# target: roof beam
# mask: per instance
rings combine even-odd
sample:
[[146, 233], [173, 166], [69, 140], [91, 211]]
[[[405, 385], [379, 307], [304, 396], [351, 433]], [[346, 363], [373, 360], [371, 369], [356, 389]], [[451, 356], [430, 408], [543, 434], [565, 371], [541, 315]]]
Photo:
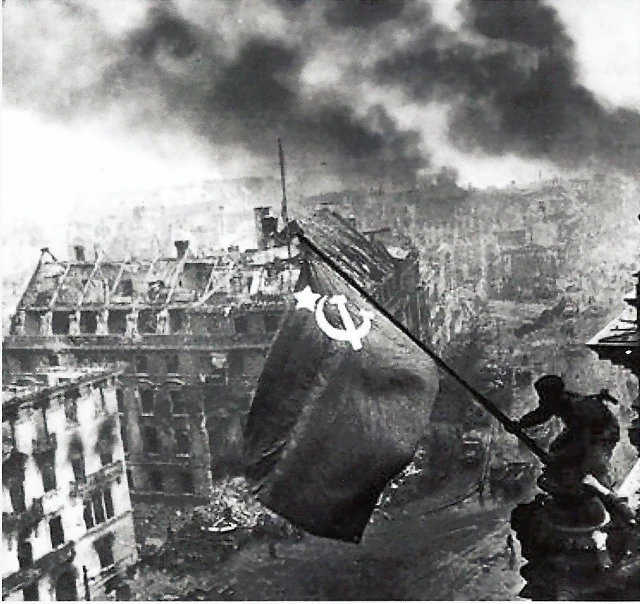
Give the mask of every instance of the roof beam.
[[91, 285], [92, 280], [94, 279], [100, 264], [104, 256], [103, 250], [100, 250], [95, 262], [92, 270], [79, 296], [77, 304], [79, 307], [82, 306], [85, 297]]
[[58, 282], [57, 286], [53, 294], [50, 302], [48, 306], [49, 309], [52, 309], [58, 297], [60, 291], [65, 281], [67, 276], [70, 271], [72, 264], [73, 263], [69, 262], [66, 267], [64, 272], [60, 278]]

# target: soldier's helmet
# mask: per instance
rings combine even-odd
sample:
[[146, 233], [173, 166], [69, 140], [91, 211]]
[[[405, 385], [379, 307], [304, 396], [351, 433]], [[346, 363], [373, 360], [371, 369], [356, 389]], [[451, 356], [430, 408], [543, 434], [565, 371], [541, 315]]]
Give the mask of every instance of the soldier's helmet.
[[560, 376], [554, 375], [545, 375], [537, 380], [534, 384], [534, 386], [538, 394], [542, 397], [559, 395], [563, 393], [565, 389], [565, 385], [563, 380]]

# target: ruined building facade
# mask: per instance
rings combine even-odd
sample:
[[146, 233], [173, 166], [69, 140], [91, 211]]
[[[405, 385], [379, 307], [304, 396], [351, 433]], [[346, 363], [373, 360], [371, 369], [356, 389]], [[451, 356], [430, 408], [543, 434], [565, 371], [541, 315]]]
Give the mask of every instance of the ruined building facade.
[[[296, 248], [274, 245], [277, 221], [266, 208], [257, 208], [253, 214], [259, 248], [242, 252], [235, 248], [205, 256], [194, 254], [186, 240], [175, 241], [175, 257], [113, 261], [105, 256], [87, 262], [80, 248], [74, 261], [58, 261], [44, 253], [16, 310], [10, 336], [5, 339], [3, 352], [5, 372], [33, 371], [50, 366], [77, 366], [94, 363], [114, 363], [121, 373], [116, 391], [139, 541], [162, 540], [175, 517], [209, 500], [216, 479], [241, 470], [242, 431], [252, 392], [295, 285], [299, 271]], [[320, 247], [329, 246], [332, 229], [346, 229], [360, 254], [347, 264], [363, 266], [360, 280], [386, 307], [417, 332], [419, 320], [417, 305], [419, 281], [418, 258], [414, 251], [393, 257], [384, 246], [360, 234], [351, 223], [327, 211], [310, 222]]]
[[18, 375], [11, 383], [3, 385], [3, 523], [2, 582], [3, 600], [47, 600], [114, 599], [123, 586], [124, 573], [137, 559], [133, 521], [117, 407], [115, 374], [103, 371], [83, 370]]

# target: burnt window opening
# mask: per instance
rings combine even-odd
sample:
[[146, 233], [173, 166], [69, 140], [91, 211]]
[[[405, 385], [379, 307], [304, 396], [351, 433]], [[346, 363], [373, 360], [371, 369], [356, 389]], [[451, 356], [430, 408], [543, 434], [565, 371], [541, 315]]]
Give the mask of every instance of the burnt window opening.
[[23, 596], [23, 601], [40, 601], [39, 594], [38, 582], [34, 580], [34, 582], [27, 586], [23, 588], [22, 592]]
[[167, 367], [167, 373], [178, 374], [179, 372], [179, 355], [175, 354], [167, 355], [166, 361]]
[[126, 429], [127, 428], [123, 425], [120, 426], [120, 431], [121, 439], [123, 444], [123, 448], [126, 454], [129, 450], [129, 444]]
[[124, 412], [124, 392], [122, 388], [117, 388], [116, 391], [116, 395], [117, 407], [118, 413], [123, 414]]
[[138, 314], [138, 329], [139, 333], [146, 334], [155, 334], [157, 330], [157, 325], [158, 321], [157, 314], [155, 310], [141, 310]]
[[139, 388], [139, 395], [141, 403], [142, 414], [147, 415], [153, 415], [155, 412], [155, 390], [149, 387]]
[[190, 446], [190, 436], [188, 430], [177, 430], [175, 433], [175, 437], [176, 455], [181, 456], [189, 456], [191, 447]]
[[108, 326], [108, 332], [112, 334], [125, 334], [127, 327], [127, 311], [119, 310], [110, 310], [108, 316], [107, 324]]
[[244, 316], [239, 316], [234, 318], [234, 328], [236, 334], [243, 334], [248, 332], [248, 317], [243, 315]]
[[129, 469], [127, 469], [126, 472], [127, 481], [129, 489], [133, 491], [135, 488], [132, 471]]
[[55, 516], [49, 520], [49, 524], [50, 536], [51, 544], [54, 549], [65, 543], [65, 538], [62, 520], [61, 516]]
[[31, 535], [29, 530], [22, 530], [18, 537], [17, 555], [20, 569], [27, 568], [33, 564], [33, 550], [31, 542]]
[[132, 297], [134, 294], [133, 280], [129, 278], [126, 278], [121, 280], [118, 286], [118, 290], [121, 295], [125, 297]]
[[100, 458], [101, 464], [102, 466], [106, 466], [112, 463], [113, 461], [113, 453], [111, 449], [107, 449], [105, 448], [100, 451]]
[[74, 425], [78, 424], [77, 409], [77, 399], [68, 397], [65, 400], [64, 405], [65, 417], [68, 423]]
[[102, 385], [98, 387], [99, 395], [99, 409], [102, 413], [103, 412], [107, 410], [107, 405], [106, 398], [104, 390], [104, 388]]
[[115, 515], [113, 502], [110, 485], [103, 492], [103, 497], [105, 513], [108, 520]]
[[64, 335], [69, 333], [70, 323], [70, 317], [68, 312], [52, 312], [52, 333], [55, 335]]
[[20, 513], [26, 510], [26, 501], [25, 497], [24, 484], [23, 480], [15, 479], [9, 484], [9, 492], [11, 504], [14, 513]]
[[158, 454], [160, 450], [160, 441], [158, 431], [155, 427], [149, 426], [144, 428], [143, 435], [143, 448], [146, 453], [153, 454]]
[[50, 492], [56, 490], [57, 486], [55, 463], [54, 455], [47, 455], [43, 460], [40, 468], [41, 470], [44, 492]]
[[172, 390], [168, 392], [171, 404], [171, 411], [173, 415], [188, 415], [188, 405], [186, 399], [182, 390]]
[[273, 333], [277, 331], [280, 324], [281, 314], [273, 312], [268, 312], [264, 314], [264, 319], [265, 331], [269, 333]]
[[188, 472], [182, 472], [180, 479], [181, 486], [184, 493], [192, 494], [195, 493], [195, 488], [194, 479], [192, 473]]
[[139, 355], [135, 357], [135, 369], [137, 373], [146, 373], [148, 368], [148, 360], [146, 355]]
[[98, 324], [98, 313], [95, 311], [82, 311], [80, 314], [80, 332], [83, 334], [95, 334], [97, 330]]
[[59, 367], [60, 365], [60, 359], [59, 355], [55, 354], [49, 354], [48, 357], [48, 363], [50, 367]]
[[183, 310], [173, 310], [169, 312], [169, 327], [171, 333], [177, 333], [182, 331], [184, 323], [183, 314]]
[[102, 492], [98, 490], [92, 494], [91, 498], [91, 502], [92, 506], [95, 524], [100, 524], [106, 521], [106, 516], [105, 511], [103, 505], [103, 499]]
[[243, 375], [244, 371], [244, 354], [242, 350], [230, 350], [228, 356], [228, 364], [229, 374], [234, 377], [238, 377]]
[[85, 482], [86, 478], [86, 473], [84, 455], [81, 453], [76, 453], [71, 459], [71, 463], [74, 476], [76, 482], [81, 483]]
[[85, 526], [88, 530], [92, 528], [95, 524], [93, 515], [92, 502], [89, 500], [84, 500], [83, 505], [83, 515]]
[[157, 470], [151, 470], [149, 473], [149, 481], [152, 491], [156, 492], [160, 492], [164, 491], [164, 486], [163, 477], [161, 472]]
[[99, 557], [100, 565], [102, 569], [108, 568], [114, 565], [115, 563], [112, 545], [112, 540], [107, 538], [102, 538], [94, 541], [94, 547]]

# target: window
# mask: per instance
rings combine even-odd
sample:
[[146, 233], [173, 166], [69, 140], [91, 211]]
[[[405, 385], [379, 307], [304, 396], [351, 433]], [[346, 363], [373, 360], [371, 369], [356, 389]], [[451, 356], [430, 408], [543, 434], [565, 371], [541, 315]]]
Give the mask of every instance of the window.
[[102, 492], [98, 490], [92, 494], [91, 498], [91, 502], [92, 506], [95, 524], [99, 524], [105, 521], [106, 517], [105, 515], [105, 511], [103, 507], [103, 501]]
[[190, 472], [182, 472], [180, 479], [183, 492], [188, 493], [194, 493], [195, 491], [193, 476]]
[[109, 485], [103, 492], [103, 496], [105, 512], [107, 519], [114, 517], [114, 508], [113, 501], [111, 493], [111, 488]]
[[92, 334], [96, 333], [97, 329], [98, 317], [97, 312], [93, 311], [82, 311], [80, 314], [80, 332], [83, 334]]
[[104, 388], [102, 385], [98, 387], [99, 393], [99, 397], [100, 411], [104, 412], [107, 408], [106, 398], [105, 395]]
[[241, 376], [244, 372], [244, 354], [242, 350], [230, 350], [228, 354], [229, 371], [230, 375], [236, 377]]
[[143, 334], [155, 334], [157, 330], [158, 318], [156, 312], [153, 310], [141, 310], [138, 315], [138, 331]]
[[52, 312], [52, 333], [55, 335], [63, 335], [68, 334], [70, 326], [70, 318], [68, 312]]
[[158, 431], [155, 427], [148, 426], [144, 428], [143, 435], [144, 436], [143, 445], [144, 451], [151, 454], [155, 454], [159, 453], [160, 445]]
[[27, 586], [22, 590], [23, 594], [23, 601], [40, 601], [39, 594], [38, 583], [36, 580], [35, 582]]
[[55, 461], [53, 455], [47, 455], [45, 459], [44, 459], [40, 468], [42, 476], [44, 491], [49, 492], [55, 490], [57, 487], [55, 465]]
[[112, 463], [113, 461], [113, 454], [112, 450], [108, 449], [104, 449], [100, 451], [100, 456], [101, 464], [102, 466], [106, 466]]
[[183, 327], [183, 310], [173, 310], [169, 311], [170, 333], [177, 333], [181, 331]]
[[81, 453], [77, 453], [71, 458], [71, 463], [74, 475], [75, 481], [78, 482], [85, 482], [86, 476], [84, 457]]
[[132, 279], [128, 278], [122, 279], [118, 288], [120, 291], [122, 296], [126, 297], [130, 297], [134, 295], [134, 291]]
[[239, 316], [234, 318], [234, 323], [235, 333], [239, 334], [242, 333], [246, 333], [248, 330], [248, 316]]
[[138, 355], [135, 359], [135, 369], [137, 373], [146, 373], [148, 365], [147, 363], [147, 359], [146, 355]]
[[104, 522], [108, 519], [112, 518], [115, 514], [112, 495], [109, 486], [102, 490], [98, 490], [93, 493], [91, 497], [83, 502], [83, 515], [86, 528], [89, 529]]
[[117, 387], [116, 392], [116, 396], [118, 413], [124, 413], [124, 393], [123, 389]]
[[149, 472], [149, 480], [152, 491], [157, 492], [162, 492], [164, 489], [163, 477], [161, 472], [157, 470], [153, 470]]
[[276, 332], [279, 326], [281, 317], [280, 313], [269, 312], [264, 314], [264, 319], [265, 331], [269, 333]]
[[189, 456], [190, 452], [190, 439], [189, 432], [185, 430], [176, 430], [175, 435], [176, 455], [183, 456]]
[[95, 541], [94, 546], [98, 555], [100, 561], [100, 565], [102, 569], [104, 569], [113, 566], [115, 563], [113, 552], [111, 539], [106, 538], [102, 538]]
[[175, 374], [179, 373], [179, 355], [175, 354], [171, 354], [173, 355], [168, 355], [166, 360], [167, 366], [167, 372]]
[[69, 424], [75, 425], [78, 423], [77, 412], [77, 400], [72, 397], [66, 397], [64, 404], [65, 414], [66, 419]]
[[184, 415], [188, 414], [188, 406], [185, 399], [184, 392], [181, 390], [172, 390], [168, 392], [171, 404], [172, 414], [175, 415]]
[[83, 516], [86, 528], [90, 529], [94, 526], [94, 522], [92, 504], [90, 500], [85, 500], [83, 503]]
[[148, 387], [144, 387], [139, 389], [139, 395], [141, 403], [142, 414], [147, 415], [153, 415], [155, 411], [155, 393], [153, 389]]
[[60, 360], [59, 355], [55, 354], [49, 354], [48, 357], [49, 366], [52, 367], [56, 367], [60, 366]]
[[57, 548], [65, 542], [64, 530], [63, 529], [62, 518], [59, 516], [55, 516], [49, 520], [49, 525], [51, 544], [53, 548]]
[[31, 537], [30, 532], [23, 530], [19, 533], [18, 542], [17, 553], [20, 569], [30, 567], [33, 563], [33, 555], [32, 546], [30, 538]]
[[130, 490], [134, 490], [135, 488], [133, 477], [133, 475], [130, 469], [126, 469], [126, 473], [128, 485]]
[[14, 479], [11, 483], [9, 487], [9, 491], [12, 508], [15, 513], [19, 513], [25, 510], [26, 508], [24, 485], [23, 481], [18, 479]]
[[127, 312], [122, 310], [110, 310], [108, 316], [108, 329], [109, 333], [114, 334], [125, 334], [127, 326]]
[[128, 442], [126, 428], [124, 424], [123, 423], [120, 427], [121, 441], [122, 439], [123, 447], [125, 453], [129, 451]]

